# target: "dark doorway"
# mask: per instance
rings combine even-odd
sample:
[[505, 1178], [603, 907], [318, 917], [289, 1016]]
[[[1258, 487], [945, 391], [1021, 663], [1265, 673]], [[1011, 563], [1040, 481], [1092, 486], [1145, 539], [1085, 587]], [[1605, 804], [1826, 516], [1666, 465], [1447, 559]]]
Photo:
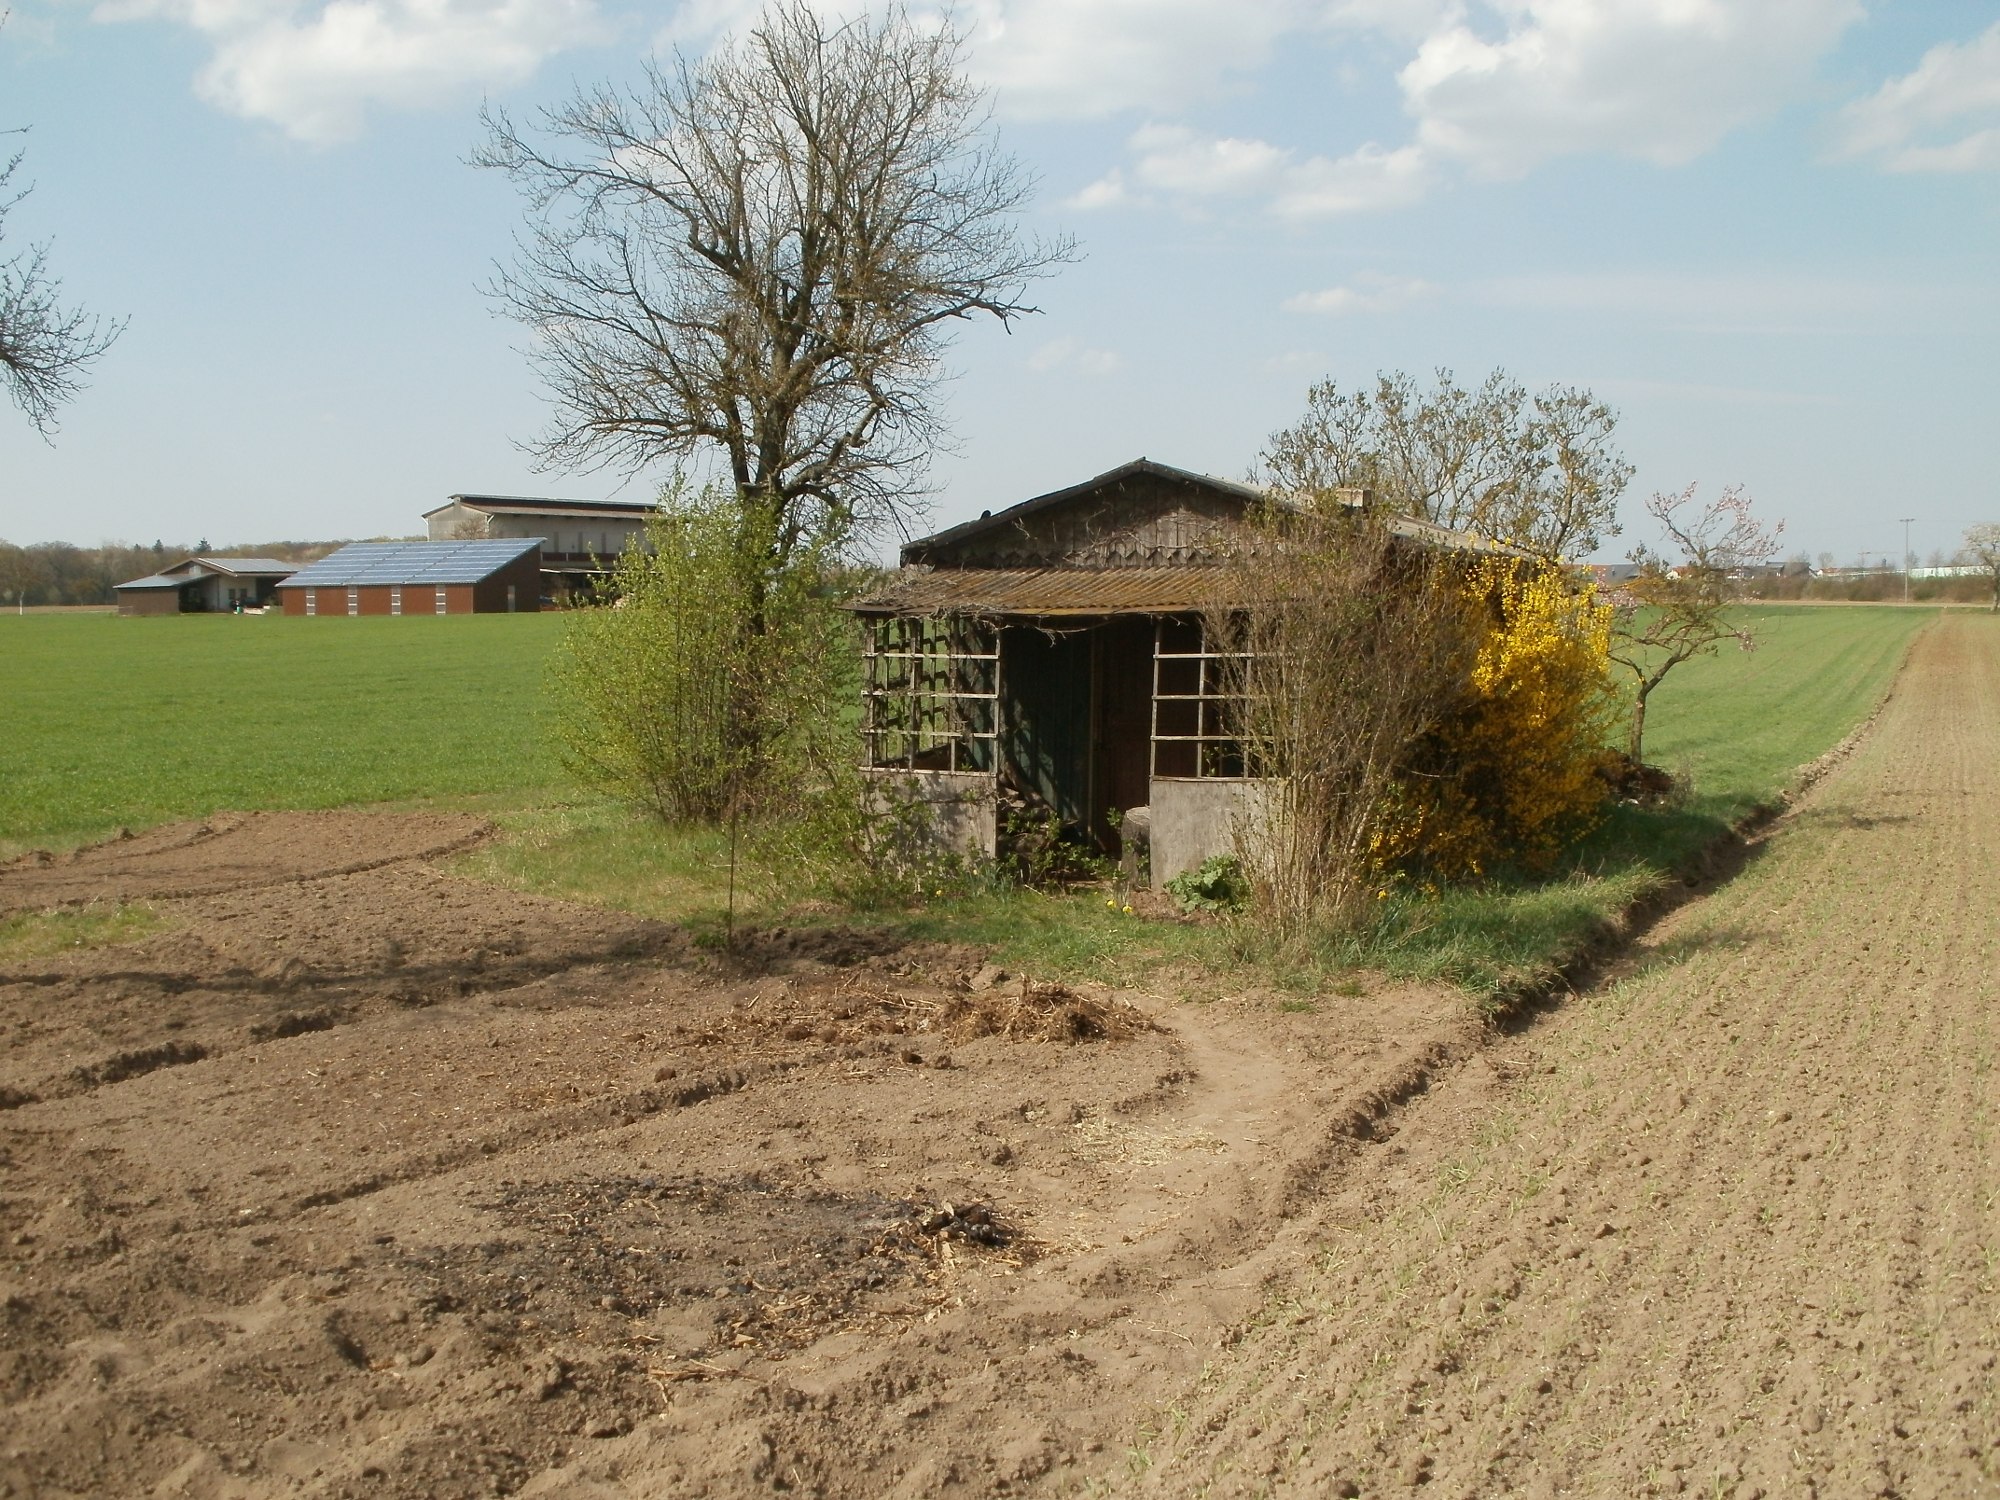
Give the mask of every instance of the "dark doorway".
[[1149, 797], [1154, 626], [1148, 617], [1114, 618], [1093, 633], [1095, 696], [1091, 831], [1102, 847], [1115, 851], [1120, 838], [1109, 814], [1147, 804]]
[[1032, 627], [1008, 627], [1001, 634], [1001, 679], [1004, 698], [1002, 735], [1005, 764], [1021, 788], [1037, 796], [1052, 809], [1065, 829], [1080, 833], [1091, 823], [1092, 634], [1081, 630], [1056, 633]]

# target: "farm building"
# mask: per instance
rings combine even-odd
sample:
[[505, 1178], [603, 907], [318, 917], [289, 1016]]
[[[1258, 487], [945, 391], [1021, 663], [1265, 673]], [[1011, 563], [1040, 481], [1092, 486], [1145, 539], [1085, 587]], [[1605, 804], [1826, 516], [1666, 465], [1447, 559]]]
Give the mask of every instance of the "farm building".
[[647, 519], [657, 508], [652, 502], [580, 501], [528, 497], [452, 495], [447, 503], [424, 514], [431, 540], [533, 538], [540, 540], [545, 593], [571, 592], [588, 587], [607, 572], [611, 563], [633, 537], [643, 535]]
[[[1149, 828], [1152, 879], [1162, 881], [1229, 847], [1231, 823], [1256, 794], [1230, 729], [1219, 654], [1205, 638], [1201, 612], [1215, 600], [1229, 532], [1275, 498], [1261, 490], [1140, 459], [1086, 481], [905, 545], [900, 568], [879, 591], [853, 606], [866, 625], [864, 752], [870, 775], [905, 788], [930, 806], [940, 830], [961, 847], [995, 853], [1003, 802], [1053, 812], [1070, 838], [1110, 851], [1122, 826]], [[1390, 529], [1411, 542], [1461, 551], [1518, 553], [1491, 542], [1399, 516]]]
[[181, 613], [228, 612], [241, 608], [260, 608], [269, 602], [277, 585], [296, 571], [298, 565], [274, 559], [191, 556], [153, 575], [116, 585], [114, 591], [120, 615], [165, 615]]
[[295, 573], [278, 589], [287, 616], [506, 613], [539, 611], [541, 572], [538, 539], [524, 539], [352, 543]]

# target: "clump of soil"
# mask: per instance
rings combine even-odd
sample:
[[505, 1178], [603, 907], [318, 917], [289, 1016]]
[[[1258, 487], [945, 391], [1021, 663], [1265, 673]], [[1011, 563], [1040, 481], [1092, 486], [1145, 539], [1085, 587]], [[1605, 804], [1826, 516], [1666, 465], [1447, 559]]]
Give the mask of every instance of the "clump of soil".
[[995, 1035], [1011, 1039], [1069, 1043], [1120, 1040], [1160, 1028], [1136, 1006], [1115, 999], [1081, 994], [1060, 983], [1040, 983], [1023, 977], [1015, 981], [954, 996], [936, 1011], [934, 1027], [960, 1041]]
[[933, 1205], [868, 1191], [837, 1191], [749, 1174], [714, 1176], [697, 1173], [678, 1177], [614, 1176], [552, 1182], [506, 1182], [497, 1197], [476, 1206], [499, 1219], [505, 1231], [476, 1245], [445, 1246], [411, 1252], [408, 1265], [429, 1286], [428, 1311], [510, 1315], [527, 1327], [565, 1336], [587, 1335], [635, 1318], [673, 1325], [679, 1355], [698, 1359], [736, 1348], [772, 1353], [805, 1347], [834, 1329], [878, 1321], [883, 1295], [901, 1293], [903, 1304], [936, 1301], [959, 1253], [979, 1253], [1018, 1267], [1035, 1249], [987, 1204]]
[[1663, 768], [1644, 763], [1623, 752], [1606, 751], [1597, 761], [1596, 772], [1613, 799], [1644, 805], [1653, 805], [1671, 800], [1680, 791], [1680, 784], [1672, 774]]
[[1115, 998], [1082, 993], [1063, 984], [1000, 976], [991, 968], [980, 971], [966, 988], [934, 989], [891, 983], [876, 974], [858, 971], [827, 980], [786, 978], [741, 1006], [725, 1023], [691, 1034], [693, 1045], [713, 1046], [747, 1032], [797, 1043], [851, 1045], [876, 1037], [930, 1035], [961, 1043], [987, 1037], [1058, 1043], [1117, 1041], [1160, 1029], [1141, 1009]]

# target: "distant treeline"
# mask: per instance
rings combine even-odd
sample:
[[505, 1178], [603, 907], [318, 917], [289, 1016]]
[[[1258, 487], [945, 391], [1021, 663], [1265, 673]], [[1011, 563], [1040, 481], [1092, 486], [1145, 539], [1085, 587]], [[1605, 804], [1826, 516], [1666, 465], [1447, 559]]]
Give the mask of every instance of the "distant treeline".
[[1990, 573], [1944, 578], [1914, 576], [1906, 580], [1899, 571], [1880, 570], [1815, 576], [1807, 572], [1748, 580], [1743, 585], [1746, 596], [1757, 599], [1834, 602], [1901, 602], [1906, 596], [1912, 603], [1985, 603], [1993, 597], [1994, 583]]
[[192, 546], [166, 544], [159, 540], [148, 546], [113, 544], [87, 548], [60, 542], [17, 546], [0, 539], [0, 604], [33, 606], [106, 605], [116, 603], [113, 590], [117, 584], [147, 576], [193, 555], [270, 558], [302, 565], [326, 555], [345, 543], [287, 541], [213, 548], [204, 541]]

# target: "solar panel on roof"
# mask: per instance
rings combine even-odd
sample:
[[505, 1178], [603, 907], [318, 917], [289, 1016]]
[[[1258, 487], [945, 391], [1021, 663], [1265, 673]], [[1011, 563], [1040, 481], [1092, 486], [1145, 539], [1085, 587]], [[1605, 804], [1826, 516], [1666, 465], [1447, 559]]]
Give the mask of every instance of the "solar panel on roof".
[[283, 586], [333, 587], [378, 585], [475, 584], [540, 546], [539, 538], [495, 538], [462, 540], [350, 544], [293, 574]]

